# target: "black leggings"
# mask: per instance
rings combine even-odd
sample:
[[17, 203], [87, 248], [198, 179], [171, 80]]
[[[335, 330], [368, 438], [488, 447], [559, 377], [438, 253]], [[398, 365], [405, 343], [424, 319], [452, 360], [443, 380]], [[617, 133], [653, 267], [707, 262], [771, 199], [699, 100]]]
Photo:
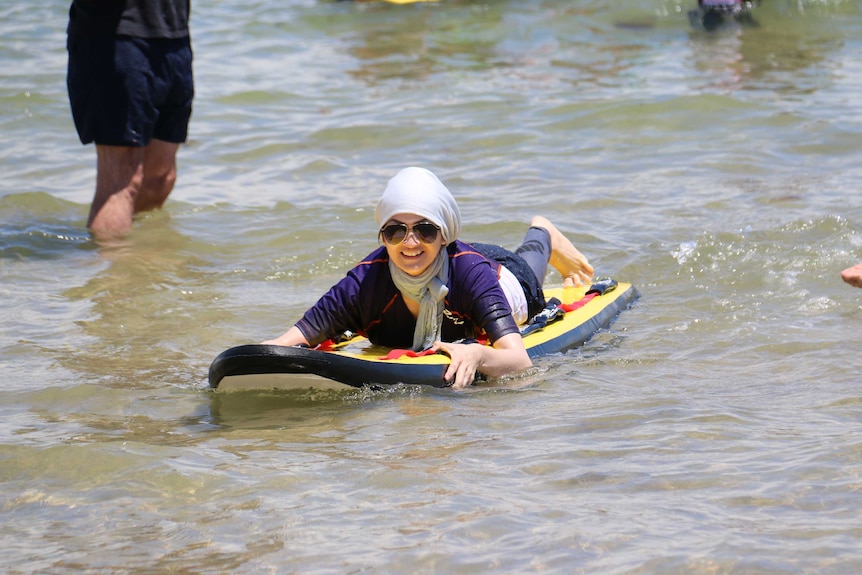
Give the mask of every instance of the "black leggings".
[[515, 250], [515, 254], [519, 256], [527, 263], [537, 279], [540, 289], [543, 285], [549, 261], [552, 252], [550, 234], [546, 229], [539, 227], [530, 227], [526, 233], [525, 237], [521, 245]]

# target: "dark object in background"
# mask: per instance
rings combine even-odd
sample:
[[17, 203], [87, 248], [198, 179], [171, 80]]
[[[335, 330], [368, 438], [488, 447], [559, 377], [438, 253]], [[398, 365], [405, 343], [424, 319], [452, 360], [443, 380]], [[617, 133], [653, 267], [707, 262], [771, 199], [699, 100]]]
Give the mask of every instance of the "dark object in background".
[[698, 0], [698, 9], [689, 11], [688, 15], [692, 26], [711, 31], [715, 30], [731, 20], [741, 24], [754, 27], [759, 25], [750, 12], [754, 5], [754, 0]]

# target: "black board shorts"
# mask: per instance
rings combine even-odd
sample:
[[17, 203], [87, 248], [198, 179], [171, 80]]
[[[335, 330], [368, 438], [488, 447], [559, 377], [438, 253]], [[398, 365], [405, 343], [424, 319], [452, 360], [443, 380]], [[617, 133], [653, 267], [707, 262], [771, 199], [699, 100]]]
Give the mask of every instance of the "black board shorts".
[[149, 39], [126, 37], [90, 37], [70, 35], [67, 40], [68, 60], [67, 85], [73, 118], [81, 142], [115, 146], [146, 146], [153, 138], [172, 143], [186, 142], [194, 92], [190, 39]]

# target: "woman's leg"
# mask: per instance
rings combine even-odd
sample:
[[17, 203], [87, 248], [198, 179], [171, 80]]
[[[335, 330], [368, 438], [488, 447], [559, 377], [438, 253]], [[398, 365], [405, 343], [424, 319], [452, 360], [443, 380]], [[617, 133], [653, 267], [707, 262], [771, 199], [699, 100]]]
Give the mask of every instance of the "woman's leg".
[[[549, 220], [541, 216], [535, 216], [531, 221], [531, 227], [528, 231], [523, 244], [515, 252], [526, 260], [534, 271], [541, 284], [544, 278], [548, 262], [559, 272], [563, 279], [565, 287], [577, 286], [590, 281], [595, 271], [586, 258]], [[540, 239], [542, 235], [533, 233], [536, 229], [544, 231], [547, 235], [546, 243], [542, 244]]]
[[533, 272], [538, 282], [540, 289], [543, 285], [552, 251], [550, 233], [544, 227], [531, 226], [527, 231], [521, 245], [514, 252], [526, 262]]

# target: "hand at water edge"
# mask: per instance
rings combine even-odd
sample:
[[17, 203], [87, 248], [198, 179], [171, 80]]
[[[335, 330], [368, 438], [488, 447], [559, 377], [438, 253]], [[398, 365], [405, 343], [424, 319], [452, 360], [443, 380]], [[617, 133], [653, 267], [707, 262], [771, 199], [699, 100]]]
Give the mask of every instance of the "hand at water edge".
[[482, 366], [484, 346], [478, 343], [464, 344], [437, 342], [430, 348], [435, 352], [442, 352], [450, 357], [451, 362], [444, 375], [444, 379], [451, 384], [452, 389], [463, 389], [473, 384], [477, 370]]
[[862, 261], [854, 266], [846, 269], [841, 272], [841, 276], [844, 281], [850, 285], [858, 288], [862, 288]]

